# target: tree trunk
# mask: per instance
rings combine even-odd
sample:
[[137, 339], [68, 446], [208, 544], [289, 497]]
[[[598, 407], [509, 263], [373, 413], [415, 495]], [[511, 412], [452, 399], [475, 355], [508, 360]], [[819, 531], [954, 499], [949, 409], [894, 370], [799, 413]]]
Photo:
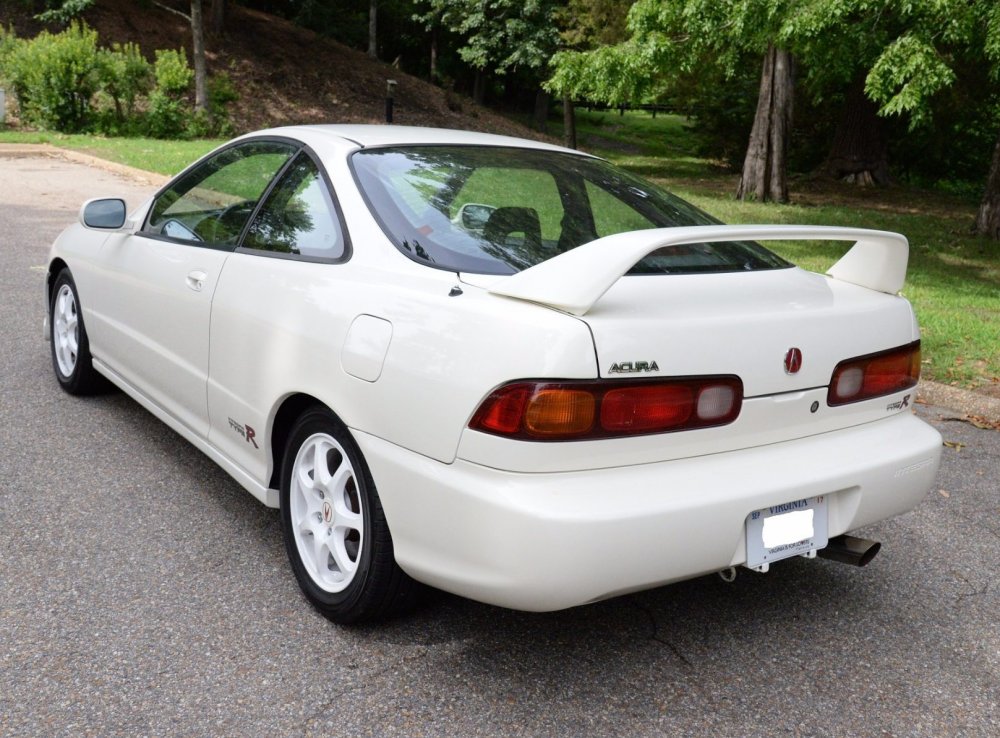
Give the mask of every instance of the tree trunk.
[[758, 103], [737, 195], [740, 200], [752, 199], [781, 202], [788, 202], [786, 151], [791, 126], [793, 107], [793, 59], [787, 51], [775, 48], [772, 43], [768, 49], [763, 65]]
[[377, 59], [377, 0], [370, 0], [369, 11], [368, 56], [373, 59]]
[[577, 149], [577, 143], [575, 117], [575, 112], [571, 96], [567, 92], [563, 97], [563, 111], [564, 133], [563, 138], [565, 147], [573, 149]]
[[877, 107], [864, 93], [864, 77], [853, 82], [848, 90], [841, 115], [828, 156], [821, 168], [822, 172], [832, 177], [861, 185], [886, 185], [890, 183], [887, 148], [882, 129], [882, 121], [877, 114]]
[[221, 35], [224, 33], [227, 13], [227, 0], [212, 0], [212, 29], [214, 34]]
[[1000, 135], [997, 141], [995, 146], [985, 192], [978, 211], [975, 226], [976, 233], [1000, 241]]
[[547, 127], [550, 99], [549, 93], [540, 88], [536, 93], [533, 121], [535, 129], [543, 133], [547, 131]]
[[193, 48], [195, 79], [195, 111], [200, 112], [207, 111], [207, 79], [204, 40], [203, 7], [202, 0], [191, 0], [191, 22], [193, 38]]
[[437, 69], [438, 48], [437, 41], [437, 27], [435, 23], [431, 30], [430, 47], [430, 80], [432, 84], [436, 84], [438, 76]]
[[486, 75], [484, 71], [476, 68], [475, 73], [473, 91], [473, 99], [475, 103], [482, 105], [485, 99]]

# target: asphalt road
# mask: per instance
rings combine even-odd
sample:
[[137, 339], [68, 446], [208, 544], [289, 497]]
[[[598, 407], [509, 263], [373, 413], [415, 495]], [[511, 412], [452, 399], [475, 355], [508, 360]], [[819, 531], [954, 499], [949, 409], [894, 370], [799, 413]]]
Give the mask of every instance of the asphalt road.
[[52, 376], [48, 344], [42, 339], [43, 271], [48, 245], [86, 197], [122, 192], [134, 206], [148, 189], [83, 165], [44, 159], [0, 159], [0, 734], [6, 736], [407, 735], [642, 736], [1000, 736], [1000, 434], [951, 420], [942, 408], [917, 408], [955, 446], [946, 448], [939, 482], [916, 511], [863, 532], [883, 543], [882, 553], [864, 570], [822, 560], [790, 559], [763, 576], [743, 570], [732, 585], [713, 576], [561, 613], [538, 615], [501, 610], [437, 593], [409, 618], [375, 627], [339, 628], [314, 613], [300, 595], [286, 563], [276, 512], [261, 506], [203, 456], [122, 394], [79, 400], [61, 392]]

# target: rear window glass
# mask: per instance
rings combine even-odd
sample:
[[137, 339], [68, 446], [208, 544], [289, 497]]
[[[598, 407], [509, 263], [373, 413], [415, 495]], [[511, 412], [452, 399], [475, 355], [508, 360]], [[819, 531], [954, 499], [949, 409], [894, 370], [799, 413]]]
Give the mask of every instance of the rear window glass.
[[[717, 220], [684, 201], [601, 160], [567, 153], [500, 147], [454, 146], [416, 146], [367, 149], [355, 153], [350, 160], [361, 190], [389, 238], [410, 258], [434, 267], [463, 272], [494, 274], [512, 274], [600, 237], [628, 231], [666, 227], [719, 224]], [[652, 253], [633, 268], [631, 274], [659, 274], [757, 270], [788, 267], [789, 263], [754, 242], [726, 242], [668, 247]]]

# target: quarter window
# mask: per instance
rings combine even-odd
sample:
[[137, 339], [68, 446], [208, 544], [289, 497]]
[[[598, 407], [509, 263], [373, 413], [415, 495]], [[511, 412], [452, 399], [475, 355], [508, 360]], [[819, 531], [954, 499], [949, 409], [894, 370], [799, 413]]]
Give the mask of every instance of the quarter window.
[[196, 167], [173, 183], [171, 187], [159, 195], [153, 205], [145, 232], [190, 242], [216, 246], [234, 247], [257, 203], [274, 177], [299, 148], [291, 144], [274, 141], [255, 141], [227, 148]]
[[301, 152], [272, 190], [252, 223], [242, 244], [243, 248], [323, 259], [336, 259], [344, 256], [344, 239], [331, 197], [317, 166], [307, 154]]

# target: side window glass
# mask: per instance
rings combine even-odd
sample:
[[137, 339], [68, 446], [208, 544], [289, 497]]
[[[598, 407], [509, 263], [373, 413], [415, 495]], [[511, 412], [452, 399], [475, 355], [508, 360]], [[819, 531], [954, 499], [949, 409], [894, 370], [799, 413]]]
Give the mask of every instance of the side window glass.
[[235, 247], [237, 240], [259, 199], [279, 170], [298, 149], [293, 145], [281, 142], [259, 141], [235, 146], [221, 152], [194, 169], [157, 197], [144, 231], [185, 241]]
[[242, 244], [242, 248], [327, 259], [336, 259], [344, 255], [344, 239], [331, 197], [317, 167], [310, 157], [301, 153], [274, 187], [252, 223]]

